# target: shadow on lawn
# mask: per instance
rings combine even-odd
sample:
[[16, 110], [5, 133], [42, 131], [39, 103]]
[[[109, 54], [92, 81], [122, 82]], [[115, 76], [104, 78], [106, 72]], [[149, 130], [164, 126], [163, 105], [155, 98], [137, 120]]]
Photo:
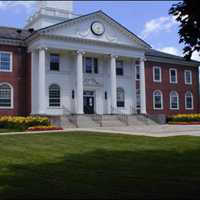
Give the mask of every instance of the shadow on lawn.
[[199, 151], [194, 151], [182, 153], [176, 153], [173, 151], [145, 151], [141, 152], [97, 150], [83, 154], [67, 154], [62, 160], [62, 162], [49, 163], [45, 163], [38, 165], [31, 164], [21, 165], [11, 165], [7, 166], [9, 172], [0, 177], [0, 195], [1, 199], [61, 199], [127, 199], [189, 199], [199, 198], [200, 192], [200, 160]]

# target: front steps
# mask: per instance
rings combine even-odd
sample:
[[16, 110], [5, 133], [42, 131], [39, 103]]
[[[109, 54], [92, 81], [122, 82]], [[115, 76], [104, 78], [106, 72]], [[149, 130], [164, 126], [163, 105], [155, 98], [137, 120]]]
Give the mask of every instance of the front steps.
[[134, 115], [97, 115], [93, 114], [95, 115], [69, 115], [61, 116], [58, 120], [58, 117], [56, 121], [51, 120], [54, 125], [60, 126], [64, 128], [86, 128], [105, 127], [116, 127], [129, 126], [150, 125], [154, 125], [158, 124], [156, 123], [149, 118], [147, 116], [138, 114]]

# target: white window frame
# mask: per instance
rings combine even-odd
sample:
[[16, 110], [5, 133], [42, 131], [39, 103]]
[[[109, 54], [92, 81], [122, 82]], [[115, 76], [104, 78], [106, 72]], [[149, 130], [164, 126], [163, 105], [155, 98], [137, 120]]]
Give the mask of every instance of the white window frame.
[[0, 72], [12, 72], [13, 70], [13, 53], [8, 51], [0, 51], [0, 55], [1, 53], [5, 53], [10, 54], [10, 69], [8, 70], [4, 70], [0, 68]]
[[[193, 98], [194, 100], [193, 96], [193, 93], [191, 91], [187, 91], [185, 94], [185, 110], [193, 110], [194, 109], [194, 105]], [[187, 108], [187, 99], [186, 101], [187, 97], [186, 98], [187, 94], [187, 93], [191, 93], [192, 97], [191, 95], [192, 99], [192, 108]]]
[[[184, 76], [185, 84], [188, 85], [192, 85], [192, 70], [184, 70]], [[186, 76], [187, 72], [189, 72], [191, 77], [191, 82], [187, 82], [187, 80]]]
[[[163, 110], [164, 106], [163, 105], [163, 93], [159, 90], [154, 90], [153, 92], [153, 109], [156, 110]], [[158, 92], [161, 94], [161, 108], [156, 108], [155, 105], [155, 100], [154, 96], [156, 95], [154, 95], [157, 91]]]
[[[48, 90], [48, 108], [51, 109], [58, 109], [62, 107], [62, 91], [60, 85], [56, 83], [53, 83], [49, 85]], [[57, 85], [59, 87], [60, 93], [60, 106], [50, 106], [50, 94], [49, 96], [50, 87], [53, 85]]]
[[[170, 99], [170, 110], [179, 110], [179, 96], [178, 92], [174, 91], [171, 91], [169, 95]], [[172, 100], [171, 102], [172, 98], [171, 100], [172, 93], [176, 93], [177, 97], [177, 108], [172, 108]]]
[[[138, 81], [140, 80], [140, 65], [135, 65], [135, 80]], [[137, 73], [138, 75], [137, 71], [137, 68], [139, 68], [139, 78], [137, 78]]]
[[[161, 83], [162, 81], [162, 72], [161, 67], [157, 66], [154, 66], [153, 69], [153, 81], [157, 83]], [[160, 77], [160, 79], [158, 80], [155, 79], [155, 69], [159, 69]]]
[[[178, 82], [177, 73], [177, 69], [175, 68], [170, 68], [169, 70], [170, 84], [177, 84]], [[176, 75], [176, 79], [174, 83], [172, 80], [171, 71], [173, 71], [174, 70]]]
[[14, 109], [14, 96], [13, 87], [10, 83], [6, 82], [2, 82], [1, 84], [0, 82], [0, 86], [3, 85], [8, 85], [11, 89], [11, 106], [9, 107], [4, 106], [0, 106], [0, 109]]

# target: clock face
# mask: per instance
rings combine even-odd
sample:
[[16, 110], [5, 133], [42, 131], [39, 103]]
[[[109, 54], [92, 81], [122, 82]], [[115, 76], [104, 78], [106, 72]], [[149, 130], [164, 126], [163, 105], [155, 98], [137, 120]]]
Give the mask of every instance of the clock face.
[[94, 34], [99, 36], [103, 34], [105, 30], [105, 29], [102, 23], [100, 22], [96, 22], [98, 21], [94, 22], [93, 22], [91, 26], [91, 29]]

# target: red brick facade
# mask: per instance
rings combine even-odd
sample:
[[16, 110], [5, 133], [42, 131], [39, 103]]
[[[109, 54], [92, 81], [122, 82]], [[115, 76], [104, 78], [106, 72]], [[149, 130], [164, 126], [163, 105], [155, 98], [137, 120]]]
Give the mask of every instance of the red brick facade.
[[[198, 67], [193, 67], [163, 63], [161, 63], [146, 61], [145, 64], [146, 97], [147, 114], [164, 114], [168, 115], [180, 113], [199, 113], [199, 93], [198, 95], [199, 88]], [[13, 86], [14, 94], [13, 103], [14, 101], [14, 109], [0, 109], [0, 115], [29, 115], [31, 112], [31, 55], [27, 53], [26, 47], [21, 47], [6, 45], [0, 45], [0, 51], [7, 51], [12, 52], [13, 65], [12, 66], [12, 72], [0, 72], [0, 83], [7, 82]], [[162, 91], [163, 97], [163, 110], [153, 110], [153, 90], [158, 90]], [[179, 95], [179, 110], [170, 110], [170, 99], [169, 95], [171, 91], [176, 91]], [[185, 110], [185, 93], [190, 90], [193, 94], [194, 110]], [[155, 83], [153, 80], [153, 66], [160, 66], [162, 73], [162, 83]], [[178, 84], [170, 84], [169, 75], [169, 68], [176, 68], [177, 70]], [[192, 85], [186, 85], [184, 79], [184, 70], [192, 70], [192, 79], [193, 77]]]
[[[163, 114], [170, 115], [180, 113], [198, 113], [199, 111], [199, 96], [198, 92], [199, 88], [198, 67], [192, 67], [173, 64], [162, 63], [147, 61], [145, 64], [145, 68], [146, 90], [146, 99], [147, 113], [150, 114]], [[163, 96], [163, 109], [161, 110], [154, 110], [153, 107], [153, 91], [155, 90], [159, 90], [162, 92]], [[170, 99], [169, 95], [171, 91], [176, 91], [179, 95], [179, 110], [170, 110]], [[185, 94], [187, 91], [191, 91], [193, 93], [193, 97], [194, 109], [192, 110], [186, 110], [185, 107]], [[153, 66], [157, 66], [161, 67], [161, 75], [162, 79], [161, 83], [155, 83], [153, 80]], [[176, 84], [170, 84], [169, 69], [173, 68], [177, 69], [177, 75], [178, 83]], [[192, 85], [187, 85], [185, 84], [184, 75], [184, 70], [192, 70]]]
[[0, 109], [0, 115], [28, 115], [30, 112], [30, 92], [31, 94], [30, 87], [30, 78], [29, 80], [30, 75], [30, 71], [28, 67], [28, 62], [30, 63], [29, 59], [27, 59], [26, 47], [21, 47], [6, 45], [7, 46], [1, 45], [0, 46], [0, 51], [5, 51], [12, 52], [12, 72], [0, 72], [0, 81], [1, 83], [5, 82], [10, 84], [13, 88], [13, 100], [14, 106], [13, 104], [13, 109]]

